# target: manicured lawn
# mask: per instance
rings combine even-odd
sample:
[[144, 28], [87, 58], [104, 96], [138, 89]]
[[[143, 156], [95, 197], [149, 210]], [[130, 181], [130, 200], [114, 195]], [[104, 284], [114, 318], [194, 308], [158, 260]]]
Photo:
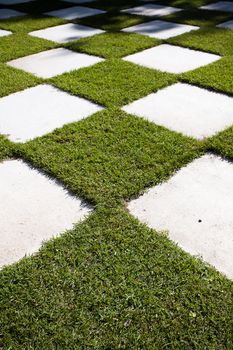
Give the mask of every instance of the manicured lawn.
[[[128, 349], [160, 350], [165, 349], [232, 350], [232, 300], [233, 294], [232, 281], [201, 260], [190, 255], [173, 243], [166, 232], [157, 232], [142, 224], [127, 211], [126, 203], [144, 193], [147, 189], [168, 179], [184, 166], [208, 152], [216, 153], [233, 161], [233, 127], [229, 128], [209, 138], [199, 141], [122, 111], [121, 107], [178, 82], [183, 82], [233, 96], [233, 30], [215, 28], [216, 24], [233, 19], [233, 14], [197, 9], [202, 5], [213, 2], [208, 0], [181, 0], [149, 1], [156, 4], [180, 7], [184, 10], [162, 18], [126, 15], [119, 10], [144, 4], [138, 0], [97, 0], [84, 6], [106, 10], [106, 14], [70, 21], [44, 15], [44, 12], [78, 5], [72, 3], [57, 1], [38, 0], [34, 2], [8, 6], [12, 9], [26, 12], [29, 16], [0, 20], [0, 29], [13, 31], [12, 35], [0, 37], [0, 104], [1, 98], [40, 84], [49, 84], [74, 96], [82, 97], [105, 108], [78, 122], [68, 124], [50, 133], [22, 144], [9, 142], [5, 136], [0, 135], [0, 159], [22, 159], [28, 164], [53, 177], [70, 192], [93, 206], [93, 213], [84, 221], [60, 236], [45, 243], [39, 252], [0, 270], [0, 349], [5, 350]], [[125, 56], [157, 46], [163, 43], [190, 48], [223, 56], [218, 61], [183, 74], [173, 74], [137, 65], [123, 60]], [[63, 74], [50, 79], [40, 79], [22, 70], [10, 67], [6, 63], [10, 60], [58, 47], [64, 47], [75, 52], [98, 56], [104, 58], [103, 62]], [[198, 30], [165, 40], [154, 39], [144, 35], [123, 33], [121, 29], [156, 19], [166, 20], [170, 22], [200, 26]], [[104, 33], [61, 44], [27, 35], [32, 31], [60, 25], [70, 22], [104, 30]]]

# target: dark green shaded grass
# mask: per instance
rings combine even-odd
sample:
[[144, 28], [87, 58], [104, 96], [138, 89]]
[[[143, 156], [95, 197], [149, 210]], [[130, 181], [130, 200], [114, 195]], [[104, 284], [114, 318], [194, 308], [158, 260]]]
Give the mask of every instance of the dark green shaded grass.
[[150, 48], [159, 44], [161, 42], [158, 40], [137, 34], [121, 33], [103, 33], [105, 34], [96, 35], [88, 38], [84, 38], [72, 43], [65, 45], [66, 47], [75, 51], [83, 52], [88, 54], [95, 55], [105, 58], [120, 58], [139, 51]]
[[197, 9], [196, 10], [192, 9], [193, 10], [187, 10], [174, 13], [169, 15], [162, 18], [163, 20], [167, 20], [176, 23], [181, 23], [202, 27], [210, 27], [220, 23], [222, 23], [233, 18], [233, 15], [230, 13], [222, 12]]
[[44, 13], [50, 11], [57, 10], [73, 6], [75, 6], [74, 3], [72, 5], [62, 1], [56, 0], [51, 1], [45, 0], [38, 0], [36, 1], [16, 4], [11, 6], [11, 8], [27, 13], [34, 15], [35, 14], [36, 15]]
[[216, 28], [203, 28], [203, 29], [189, 33], [184, 34], [167, 40], [169, 42], [181, 46], [202, 50], [206, 52], [210, 52], [215, 53], [221, 55], [233, 55], [233, 30]]
[[88, 17], [81, 19], [76, 20], [76, 22], [82, 24], [112, 32], [121, 30], [122, 28], [133, 26], [149, 20], [151, 18], [145, 17], [147, 18], [140, 16], [136, 16], [128, 14], [115, 12], [113, 13], [108, 13], [104, 14], [100, 14], [102, 15]]
[[0, 162], [5, 159], [11, 157], [13, 153], [13, 144], [6, 139], [3, 135], [0, 135]]
[[45, 28], [63, 24], [69, 22], [63, 19], [52, 17], [48, 17], [41, 15], [34, 16], [27, 16], [14, 18], [14, 17], [9, 19], [0, 21], [0, 28], [3, 29], [18, 33], [28, 33], [35, 30], [45, 29]]
[[233, 127], [231, 127], [221, 132], [215, 136], [209, 139], [207, 139], [206, 144], [207, 149], [209, 150], [217, 153], [224, 157], [228, 158], [233, 161]]
[[105, 106], [121, 106], [155, 91], [175, 82], [176, 78], [174, 75], [153, 70], [146, 68], [124, 61], [116, 59], [112, 59], [104, 62], [99, 63], [93, 66], [61, 75], [50, 80], [54, 85], [75, 95], [79, 95], [88, 98], [95, 102]]
[[41, 79], [37, 78], [30, 74], [24, 72], [20, 70], [8, 66], [4, 64], [0, 63], [0, 97], [2, 97], [18, 91], [23, 90], [30, 87], [35, 86], [41, 82]]
[[0, 38], [0, 62], [6, 62], [18, 58], [26, 56], [50, 49], [51, 49], [57, 46], [56, 44], [50, 41], [45, 40], [30, 36], [26, 34], [15, 34]]
[[215, 90], [230, 94], [233, 94], [233, 56], [228, 56], [230, 57], [225, 57], [211, 64], [181, 75], [181, 79], [190, 83]]
[[112, 203], [136, 196], [149, 186], [160, 183], [178, 169], [200, 154], [200, 144], [196, 141], [128, 114], [116, 109], [110, 111], [106, 110], [80, 122], [68, 125], [48, 135], [37, 139], [21, 146], [20, 155], [38, 167], [53, 175], [64, 183], [71, 190], [82, 197], [99, 204], [105, 202]]
[[3, 349], [44, 349], [48, 350], [61, 349], [171, 349], [175, 350], [180, 349], [215, 349], [230, 350], [232, 343], [232, 283], [204, 264], [186, 254], [169, 241], [164, 235], [160, 235], [140, 224], [121, 209], [101, 209], [75, 229], [56, 239], [49, 242], [34, 258], [23, 260], [18, 264], [1, 271], [1, 328]]
[[172, 6], [174, 6], [180, 8], [194, 9], [207, 4], [209, 3], [213, 3], [215, 1], [211, 0], [151, 0], [147, 2], [163, 5]]

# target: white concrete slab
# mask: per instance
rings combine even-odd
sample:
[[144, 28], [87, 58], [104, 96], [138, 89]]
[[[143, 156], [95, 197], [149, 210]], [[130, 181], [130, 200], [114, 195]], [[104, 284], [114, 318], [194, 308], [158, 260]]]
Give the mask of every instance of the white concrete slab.
[[218, 11], [233, 12], [233, 2], [223, 1], [219, 1], [214, 3], [202, 6], [201, 5], [201, 9], [214, 10]]
[[25, 3], [35, 1], [33, 0], [0, 0], [0, 5], [11, 5]]
[[12, 32], [5, 30], [1, 30], [0, 28], [0, 37], [2, 37], [7, 36], [12, 34]]
[[191, 163], [186, 167], [177, 172], [170, 180], [165, 183], [156, 186], [137, 199], [132, 201], [128, 205], [129, 211], [141, 221], [157, 231], [168, 231], [169, 237], [187, 252], [193, 255], [202, 256], [205, 261], [213, 265], [217, 269], [225, 274], [230, 278], [233, 278], [233, 188], [233, 164], [212, 155], [207, 154]]
[[58, 235], [69, 229], [73, 229], [73, 225], [81, 221], [92, 211], [77, 198], [71, 195], [60, 185], [50, 178], [30, 167], [21, 161], [17, 160], [11, 161], [6, 161], [0, 164], [0, 195], [1, 199], [0, 204], [0, 267], [17, 261], [25, 256], [37, 252], [43, 241], [47, 240]]
[[70, 71], [75, 70], [93, 65], [104, 60], [104, 59], [92, 56], [86, 54], [78, 53], [62, 48], [58, 48], [51, 50], [47, 51], [10, 61], [7, 64], [15, 68], [21, 69], [36, 75], [36, 76], [44, 78], [50, 78]]
[[177, 83], [155, 93], [149, 95], [124, 107], [123, 110], [127, 112], [147, 119], [152, 122], [170, 129], [198, 139], [203, 139], [223, 130], [233, 124], [233, 98], [219, 93], [213, 92], [190, 85], [181, 83]]
[[94, 9], [82, 6], [74, 6], [76, 7], [66, 8], [64, 9], [47, 12], [45, 14], [50, 16], [62, 18], [68, 20], [78, 19], [91, 16], [102, 14], [107, 12], [102, 10], [96, 9]]
[[123, 10], [120, 11], [126, 13], [127, 13], [135, 15], [150, 16], [164, 16], [177, 12], [181, 11], [182, 9], [177, 8], [173, 7], [160, 5], [152, 4], [146, 4], [144, 5], [135, 7]]
[[122, 31], [126, 32], [143, 34], [153, 38], [164, 39], [180, 35], [187, 32], [194, 30], [198, 30], [199, 28], [200, 27], [195, 26], [180, 24], [163, 21], [158, 20], [154, 20], [154, 21], [144, 23], [130, 27], [122, 29]]
[[63, 0], [61, 1], [72, 3], [79, 4], [90, 3], [96, 0]]
[[7, 135], [11, 141], [18, 142], [25, 142], [36, 137], [38, 137], [53, 131], [55, 129], [61, 127], [65, 124], [81, 120], [98, 111], [102, 110], [103, 108], [82, 98], [68, 94], [49, 85], [40, 85], [35, 87], [24, 90], [2, 98], [0, 98], [0, 113], [1, 117], [0, 122], [0, 133]]
[[87, 37], [102, 33], [105, 31], [77, 24], [69, 23], [67, 24], [61, 25], [31, 32], [29, 33], [32, 37], [33, 36], [60, 43], [65, 43], [75, 41], [85, 37]]
[[222, 28], [229, 29], [233, 29], [233, 20], [231, 20], [226, 22], [225, 22], [218, 25], [217, 26], [217, 27]]
[[27, 14], [25, 13], [9, 9], [0, 9], [0, 20], [2, 20], [14, 17], [23, 16]]
[[150, 68], [156, 69], [167, 72], [174, 73], [180, 73], [184, 72], [206, 65], [215, 61], [221, 58], [220, 56], [180, 47], [164, 44], [159, 46], [151, 48], [135, 54], [130, 55], [124, 58], [124, 60], [131, 62]]

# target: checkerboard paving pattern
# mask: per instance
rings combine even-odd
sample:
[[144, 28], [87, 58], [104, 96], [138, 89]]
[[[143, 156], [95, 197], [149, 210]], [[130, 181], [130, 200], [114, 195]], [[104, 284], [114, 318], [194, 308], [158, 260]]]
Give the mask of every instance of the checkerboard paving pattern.
[[97, 15], [105, 13], [106, 11], [99, 10], [95, 9], [88, 8], [83, 6], [75, 6], [77, 7], [73, 7], [65, 9], [54, 11], [48, 12], [44, 14], [55, 17], [57, 17], [69, 20], [87, 17], [95, 15]]
[[22, 58], [11, 61], [7, 64], [13, 67], [21, 69], [36, 75], [36, 76], [44, 78], [49, 78], [77, 69], [75, 70], [85, 67], [87, 67], [100, 62], [104, 60], [101, 58], [79, 53], [74, 52], [63, 48], [59, 48], [51, 50], [32, 55]]
[[182, 11], [182, 9], [171, 7], [159, 5], [151, 4], [146, 4], [141, 6], [127, 9], [121, 11], [123, 12], [135, 15], [152, 16], [163, 16], [171, 14], [177, 12]]
[[[33, 11], [29, 0], [2, 0], [0, 12], [0, 37], [10, 35], [14, 36], [29, 35], [54, 44], [54, 48], [50, 50], [42, 49], [30, 56], [21, 52], [16, 59], [6, 62], [0, 58], [0, 68], [2, 72], [3, 84], [12, 85], [13, 94], [1, 87], [0, 110], [0, 132], [16, 146], [32, 145], [35, 164], [39, 158], [39, 148], [46, 147], [44, 162], [51, 154], [64, 160], [68, 170], [72, 158], [82, 160], [82, 179], [75, 173], [74, 189], [78, 182], [78, 192], [87, 197], [83, 185], [86, 181], [85, 169], [92, 165], [97, 176], [104, 161], [100, 156], [101, 142], [108, 140], [106, 147], [114, 147], [114, 153], [118, 147], [113, 140], [114, 128], [109, 124], [124, 122], [129, 119], [129, 134], [133, 124], [144, 125], [143, 129], [152, 128], [161, 140], [161, 133], [167, 136], [167, 143], [194, 145], [198, 150], [202, 143], [218, 139], [218, 134], [233, 126], [233, 98], [227, 89], [218, 89], [213, 79], [209, 90], [181, 73], [202, 68], [214, 73], [214, 62], [223, 62], [224, 58], [208, 49], [195, 50], [192, 44], [193, 33], [203, 33], [203, 28], [181, 22], [179, 15], [185, 10], [180, 2], [180, 7], [135, 1], [131, 6], [119, 6], [117, 17], [113, 15], [108, 4], [90, 0], [74, 0], [54, 1], [54, 7], [41, 2], [39, 13], [41, 20], [38, 30], [27, 30], [27, 21], [23, 22], [25, 13], [30, 18]], [[127, 189], [121, 200], [127, 200], [130, 213], [148, 226], [158, 231], [167, 230], [168, 236], [190, 254], [200, 256], [229, 278], [233, 278], [232, 271], [233, 194], [232, 190], [233, 170], [231, 159], [224, 159], [224, 153], [217, 156], [210, 153], [209, 148], [205, 155], [200, 157], [200, 152], [192, 153], [193, 160], [180, 161], [181, 166], [173, 165], [155, 180], [155, 173], [146, 162], [146, 157], [138, 160], [142, 178], [128, 198]], [[0, 164], [0, 196], [5, 199], [0, 203], [1, 242], [0, 247], [1, 265], [10, 264], [38, 250], [42, 242], [70, 228], [90, 213], [90, 209], [82, 205], [80, 200], [67, 192], [55, 179], [60, 176], [59, 162], [54, 166], [40, 162], [41, 170], [35, 170], [24, 162], [23, 152], [20, 160], [2, 160]], [[223, 12], [233, 12], [233, 2], [219, 2], [211, 4], [204, 4], [200, 9], [222, 11], [218, 26], [208, 30], [222, 31], [223, 38], [232, 28], [232, 20], [224, 20]], [[127, 57], [112, 54], [108, 33], [100, 28], [107, 16], [111, 34], [114, 39], [114, 49], [123, 47], [130, 38]], [[81, 141], [74, 128], [78, 127], [81, 135], [84, 119], [97, 134], [84, 133], [88, 140], [81, 144], [67, 157], [63, 151], [71, 148], [71, 144]], [[104, 182], [110, 181], [117, 189], [124, 174], [115, 174], [106, 167]], [[183, 45], [169, 43], [170, 38], [181, 39], [188, 33], [190, 39]], [[93, 190], [93, 201], [100, 205], [99, 198], [107, 197], [107, 193], [99, 195], [100, 188]], [[53, 17], [65, 20], [60, 24], [43, 26], [43, 18], [48, 22]], [[148, 76], [156, 75], [158, 83], [148, 88]], [[120, 34], [115, 28], [117, 20], [126, 22]], [[88, 142], [93, 146], [92, 152], [86, 154], [81, 150]], [[115, 112], [116, 117], [105, 127], [106, 116]], [[6, 76], [9, 68], [17, 79], [12, 81]], [[16, 82], [24, 78], [26, 88], [21, 89]], [[43, 174], [44, 169], [54, 174], [53, 180]], [[67, 185], [72, 182], [74, 170], [70, 170]], [[16, 17], [16, 26], [4, 20]], [[119, 163], [119, 157], [113, 157], [110, 164]], [[91, 161], [92, 154], [96, 152], [99, 160]], [[122, 97], [120, 101], [113, 99], [116, 94]], [[129, 78], [132, 91], [127, 91]], [[168, 145], [159, 147], [165, 152]], [[222, 74], [225, 85], [228, 78]], [[29, 79], [38, 77], [29, 85]], [[99, 100], [107, 107], [105, 112]], [[185, 151], [181, 148], [178, 159]], [[134, 152], [126, 147], [124, 152]], [[105, 97], [112, 101], [105, 104]], [[161, 161], [161, 169], [167, 165]], [[48, 151], [54, 141], [53, 150]], [[117, 142], [125, 142], [118, 137]], [[146, 193], [138, 196], [149, 187]], [[116, 66], [121, 70], [118, 75]], [[16, 29], [11, 31], [9, 25]], [[24, 25], [20, 27], [20, 19]]]
[[217, 26], [217, 27], [222, 28], [229, 29], [233, 29], [233, 20], [231, 20], [226, 22], [225, 22], [218, 25]]
[[[68, 193], [62, 186], [57, 184], [55, 180], [46, 176], [35, 169], [30, 168], [26, 163], [18, 160], [11, 160], [0, 163], [0, 194], [2, 199], [0, 206], [1, 235], [0, 256], [0, 267], [17, 261], [26, 254], [32, 253], [36, 252], [44, 241], [55, 236], [72, 227], [90, 213], [91, 209], [86, 206], [78, 199]], [[11, 215], [12, 220], [8, 220]]]
[[59, 43], [65, 43], [78, 40], [79, 39], [91, 36], [98, 34], [105, 32], [104, 31], [86, 26], [81, 25], [72, 23], [68, 23], [68, 24], [61, 25], [53, 27], [35, 31], [29, 33], [29, 35], [52, 41]]
[[167, 72], [172, 73], [181, 73], [189, 71], [199, 67], [207, 65], [220, 59], [221, 57], [217, 55], [202, 52], [165, 44], [164, 44], [132, 55], [130, 55], [124, 58], [126, 60], [150, 68], [156, 69]]
[[127, 106], [123, 107], [123, 110], [129, 113], [144, 117], [153, 122], [189, 136], [201, 139], [214, 135], [216, 133], [225, 129], [233, 124], [233, 116], [232, 112], [233, 106], [233, 98], [225, 95], [216, 93], [187, 84], [181, 83], [177, 83], [159, 91], [156, 93], [151, 94]]
[[201, 257], [231, 278], [233, 278], [233, 263], [232, 256], [233, 242], [232, 235], [233, 219], [232, 215], [233, 205], [233, 190], [231, 184], [233, 176], [233, 164], [213, 155], [206, 155], [201, 158], [197, 159], [182, 169], [167, 182], [156, 186], [137, 199], [130, 202], [128, 206], [131, 213], [144, 223], [157, 230], [169, 232], [169, 236], [185, 250], [194, 255]]
[[2, 37], [7, 36], [12, 34], [12, 32], [5, 30], [1, 30], [0, 28], [0, 37]]
[[195, 26], [181, 24], [163, 21], [161, 20], [155, 20], [153, 21], [140, 24], [127, 28], [123, 29], [124, 32], [135, 33], [137, 33], [150, 36], [150, 37], [160, 39], [167, 39], [171, 37], [177, 36], [193, 30], [198, 30], [199, 28]]
[[203, 9], [219, 11], [233, 12], [233, 3], [229, 1], [220, 1], [218, 2], [212, 3], [201, 7], [201, 9]]
[[9, 9], [0, 9], [0, 20], [4, 19], [8, 19], [9, 18], [22, 16], [26, 15], [26, 14], [22, 12]]

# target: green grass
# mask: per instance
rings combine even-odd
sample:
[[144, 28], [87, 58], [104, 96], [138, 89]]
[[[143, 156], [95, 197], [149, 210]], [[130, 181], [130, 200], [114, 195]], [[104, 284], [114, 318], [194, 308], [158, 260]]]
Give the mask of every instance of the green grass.
[[203, 28], [203, 29], [189, 33], [184, 34], [174, 38], [167, 40], [169, 42], [181, 46], [188, 47], [194, 49], [198, 49], [207, 52], [215, 53], [221, 55], [233, 55], [233, 31], [228, 29], [212, 28]]
[[146, 68], [124, 61], [117, 59], [111, 59], [97, 64], [93, 66], [59, 76], [51, 79], [51, 82], [58, 87], [67, 91], [73, 94], [82, 96], [102, 105], [110, 107], [113, 106], [123, 106], [134, 100], [147, 95], [152, 92], [162, 88], [176, 81], [176, 77], [172, 74], [164, 73]]
[[187, 10], [174, 13], [170, 15], [166, 16], [163, 17], [163, 20], [168, 20], [172, 22], [178, 23], [182, 23], [201, 27], [210, 27], [215, 25], [221, 23], [225, 22], [233, 17], [231, 13], [222, 12], [205, 10], [199, 9], [195, 10], [191, 9], [193, 10]]
[[[214, 0], [173, 0], [147, 1], [185, 8], [182, 12], [163, 18], [171, 21], [198, 25], [204, 28], [167, 40], [161, 41], [137, 34], [121, 33], [119, 29], [153, 19], [120, 13], [121, 9], [143, 4], [138, 0], [101, 0], [85, 5], [110, 11], [107, 15], [95, 16], [73, 22], [104, 29], [106, 33], [62, 45], [28, 36], [30, 31], [66, 23], [61, 19], [43, 16], [43, 12], [75, 5], [59, 1], [38, 0], [33, 2], [9, 6], [10, 8], [28, 12], [30, 16], [0, 21], [0, 28], [13, 31], [14, 35], [0, 38], [0, 98], [44, 82], [75, 95], [84, 97], [107, 108], [79, 122], [67, 125], [49, 134], [23, 144], [13, 144], [0, 134], [0, 159], [19, 158], [60, 180], [65, 187], [93, 206], [93, 213], [88, 219], [60, 237], [46, 243], [37, 254], [5, 268], [0, 273], [0, 350], [76, 350], [82, 349], [113, 350], [117, 349], [134, 350], [232, 350], [232, 282], [201, 261], [187, 254], [172, 243], [165, 234], [160, 234], [142, 225], [128, 214], [125, 202], [140, 195], [148, 188], [164, 181], [170, 177], [179, 169], [206, 152], [213, 152], [233, 160], [233, 127], [202, 142], [187, 137], [121, 111], [120, 107], [178, 81], [183, 81], [232, 95], [233, 61], [233, 31], [214, 28], [215, 24], [230, 19], [227, 13], [201, 11], [196, 8]], [[164, 42], [227, 56], [217, 62], [184, 74], [174, 75], [138, 66], [123, 60], [124, 56], [158, 45]], [[72, 50], [102, 57], [106, 60], [96, 65], [46, 80], [39, 79], [30, 74], [5, 65], [8, 60], [50, 49], [54, 47], [65, 47]]]
[[121, 32], [123, 33], [107, 33], [101, 34], [86, 38], [84, 38], [74, 42], [66, 44], [66, 47], [75, 51], [83, 52], [88, 54], [95, 55], [105, 58], [111, 59], [112, 58], [120, 58], [136, 52], [144, 50], [150, 48], [154, 46], [159, 45], [160, 41], [159, 40], [136, 34], [131, 34]]
[[211, 138], [206, 141], [206, 146], [210, 151], [215, 152], [219, 154], [232, 160], [233, 160], [233, 127], [231, 127]]
[[232, 284], [202, 263], [186, 254], [169, 241], [166, 236], [160, 235], [140, 224], [121, 209], [106, 209], [102, 208], [74, 230], [48, 243], [36, 257], [21, 261], [17, 266], [8, 267], [1, 274], [1, 328], [3, 349], [44, 349], [48, 350], [61, 349], [159, 349], [197, 349], [231, 349]]
[[56, 44], [50, 41], [45, 40], [30, 36], [26, 34], [20, 34], [16, 34], [7, 36], [0, 38], [0, 62], [6, 62], [18, 58], [26, 56], [33, 54], [53, 48], [57, 46]]
[[30, 74], [26, 73], [25, 72], [6, 65], [2, 63], [0, 63], [0, 97], [2, 97], [13, 93], [36, 85], [40, 83], [42, 81], [38, 78], [37, 78]]
[[127, 14], [115, 12], [111, 13], [106, 12], [108, 13], [92, 17], [88, 17], [81, 19], [77, 20], [76, 22], [98, 28], [104, 30], [114, 32], [114, 31], [118, 31], [126, 27], [128, 27], [142, 23], [145, 19], [144, 17], [140, 16], [135, 16]]
[[228, 56], [230, 57], [225, 57], [213, 63], [190, 72], [188, 72], [182, 75], [181, 76], [183, 80], [199, 86], [230, 94], [233, 94], [233, 56]]
[[4, 136], [0, 135], [0, 161], [1, 161], [7, 158], [11, 157], [11, 156], [13, 153], [13, 146]]
[[200, 154], [200, 147], [198, 142], [180, 135], [136, 117], [128, 115], [120, 110], [113, 109], [112, 111], [103, 111], [78, 123], [74, 123], [56, 131], [47, 136], [39, 138], [26, 144], [21, 147], [21, 155], [32, 163], [52, 174], [68, 186], [70, 190], [95, 203], [112, 202], [138, 195], [144, 188], [160, 182], [166, 178], [179, 168]]
[[0, 23], [0, 28], [3, 29], [18, 33], [28, 33], [35, 30], [38, 30], [58, 25], [67, 23], [67, 21], [59, 18], [42, 16], [43, 15], [39, 15], [37, 16], [33, 16], [15, 17], [5, 20], [1, 20]]

